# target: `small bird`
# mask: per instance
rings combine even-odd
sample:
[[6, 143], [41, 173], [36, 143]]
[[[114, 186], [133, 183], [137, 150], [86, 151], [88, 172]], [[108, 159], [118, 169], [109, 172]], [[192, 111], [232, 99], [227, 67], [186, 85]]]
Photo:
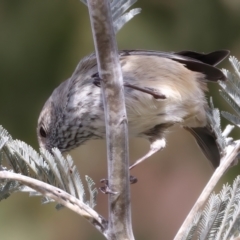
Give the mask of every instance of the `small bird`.
[[[216, 142], [216, 138], [207, 120], [207, 112], [208, 107], [205, 95], [207, 89], [207, 82], [226, 81], [226, 76], [215, 66], [229, 55], [229, 50], [219, 50], [207, 54], [190, 51], [185, 51], [168, 53], [164, 52], [144, 50], [124, 50], [119, 52], [119, 58], [122, 69], [125, 99], [128, 120], [129, 136], [144, 138], [150, 142], [150, 151], [129, 168], [130, 169], [165, 147], [166, 143], [165, 136], [169, 127], [178, 124], [193, 134], [199, 146], [214, 168], [218, 167], [221, 155]], [[50, 151], [56, 146], [62, 153], [75, 148], [92, 139], [105, 139], [105, 123], [103, 102], [101, 97], [100, 80], [98, 73], [97, 62], [95, 54], [91, 54], [81, 60], [71, 77], [56, 88], [43, 107], [38, 120], [37, 134], [40, 146]]]

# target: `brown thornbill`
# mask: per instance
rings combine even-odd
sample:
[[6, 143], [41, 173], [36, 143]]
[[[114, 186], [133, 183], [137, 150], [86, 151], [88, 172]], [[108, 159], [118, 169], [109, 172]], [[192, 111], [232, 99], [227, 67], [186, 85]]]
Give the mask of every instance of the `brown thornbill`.
[[[207, 81], [214, 82], [227, 80], [225, 75], [215, 66], [229, 55], [229, 51], [221, 50], [206, 54], [189, 51], [170, 53], [142, 50], [127, 50], [118, 52], [123, 73], [124, 89], [130, 137], [141, 137], [150, 141], [150, 151], [133, 165], [134, 166], [166, 146], [165, 135], [169, 127], [178, 124], [192, 133], [203, 152], [215, 168], [219, 165], [220, 153], [214, 136], [207, 121], [206, 112], [208, 107], [205, 96], [207, 89]], [[104, 111], [100, 88], [99, 87], [100, 81], [98, 73], [96, 56], [92, 54], [82, 59], [71, 77], [56, 88], [45, 104], [39, 117], [37, 131], [38, 138], [40, 146], [50, 150], [55, 146], [62, 152], [68, 151], [77, 147], [90, 139], [100, 139], [105, 138], [105, 128]]]

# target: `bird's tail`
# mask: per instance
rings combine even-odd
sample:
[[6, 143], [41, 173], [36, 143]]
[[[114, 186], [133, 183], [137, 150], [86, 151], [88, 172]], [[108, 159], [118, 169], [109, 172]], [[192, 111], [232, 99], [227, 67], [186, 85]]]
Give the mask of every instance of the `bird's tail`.
[[205, 127], [192, 128], [186, 127], [184, 128], [189, 131], [194, 137], [198, 145], [201, 149], [208, 160], [210, 161], [214, 168], [216, 168], [218, 167], [220, 163], [221, 155], [220, 149], [217, 143], [217, 139], [215, 133], [212, 131], [210, 126], [207, 126]]

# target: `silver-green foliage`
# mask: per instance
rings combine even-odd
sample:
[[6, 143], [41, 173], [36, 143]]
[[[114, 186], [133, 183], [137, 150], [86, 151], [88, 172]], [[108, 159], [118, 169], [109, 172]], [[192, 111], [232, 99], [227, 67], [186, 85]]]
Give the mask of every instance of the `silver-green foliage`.
[[235, 179], [232, 187], [228, 184], [224, 185], [222, 189], [219, 194], [213, 193], [210, 197], [206, 205], [204, 210], [196, 216], [194, 221], [187, 231], [183, 239], [186, 240], [194, 239], [203, 240], [224, 240], [233, 239], [240, 236], [239, 226], [240, 216], [240, 175]]
[[[117, 33], [118, 33], [123, 26], [133, 18], [133, 17], [141, 12], [141, 10], [142, 9], [138, 8], [133, 9], [128, 12], [126, 12], [133, 4], [137, 2], [137, 0], [113, 0], [109, 2], [111, 3], [110, 4], [112, 15], [114, 32]], [[87, 0], [80, 0], [86, 5], [87, 5]]]
[[[85, 193], [79, 172], [70, 155], [69, 154], [65, 159], [58, 149], [53, 149], [51, 155], [46, 149], [41, 149], [41, 154], [37, 153], [32, 147], [21, 141], [12, 139], [12, 138], [2, 126], [0, 126], [0, 170], [10, 171], [34, 178], [59, 188], [70, 194], [83, 202], [88, 203], [85, 198]], [[0, 200], [4, 199], [10, 196], [11, 193], [20, 191], [29, 192], [31, 196], [40, 195], [32, 189], [25, 186], [15, 181], [10, 181], [5, 179], [0, 181]], [[97, 190], [93, 187], [94, 185], [93, 181], [90, 181], [88, 176], [87, 183], [89, 185], [88, 189], [91, 197], [89, 202], [91, 207], [96, 206], [96, 196]], [[53, 201], [45, 197], [44, 197], [41, 203], [47, 203]], [[61, 207], [57, 204], [57, 208]]]
[[[240, 175], [234, 181], [232, 187], [228, 184], [224, 185], [220, 193], [218, 194], [213, 193], [210, 197], [203, 211], [198, 213], [191, 225], [186, 231], [183, 240], [197, 239], [202, 240], [220, 240], [237, 239], [240, 235]], [[233, 108], [236, 113], [236, 115], [226, 112], [222, 112], [223, 116], [237, 127], [240, 127], [240, 62], [234, 57], [230, 57], [229, 59], [235, 71], [235, 75], [227, 70], [223, 70], [228, 79], [228, 82], [218, 82], [222, 88], [220, 92], [221, 95], [226, 101]], [[217, 137], [218, 145], [223, 153], [229, 144], [235, 144], [232, 138], [228, 136], [234, 126], [229, 124], [224, 131], [221, 131], [220, 116], [220, 111], [214, 107], [211, 98], [210, 103], [210, 109], [208, 113], [208, 118], [212, 128]]]
[[230, 57], [229, 60], [235, 71], [235, 75], [227, 70], [223, 70], [229, 81], [225, 82], [221, 82], [220, 85], [222, 87], [222, 91], [220, 93], [224, 99], [228, 102], [231, 107], [233, 108], [237, 115], [234, 115], [224, 111], [222, 113], [223, 116], [228, 120], [238, 127], [240, 127], [240, 76], [240, 64], [238, 60], [234, 57]]

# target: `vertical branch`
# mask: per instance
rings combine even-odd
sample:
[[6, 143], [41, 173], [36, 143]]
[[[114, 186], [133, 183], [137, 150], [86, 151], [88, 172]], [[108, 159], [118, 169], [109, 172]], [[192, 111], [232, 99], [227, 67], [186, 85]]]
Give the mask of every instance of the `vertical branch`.
[[109, 220], [108, 239], [134, 239], [132, 231], [131, 220], [130, 195], [129, 182], [129, 178], [128, 141], [128, 137], [127, 120], [123, 88], [123, 80], [121, 68], [119, 61], [117, 46], [115, 39], [109, 0], [88, 0], [88, 5], [92, 29], [96, 53], [97, 58], [99, 75], [101, 79], [102, 94], [103, 98], [105, 114], [107, 147], [108, 165], [108, 174], [109, 186], [111, 193], [109, 195]]

